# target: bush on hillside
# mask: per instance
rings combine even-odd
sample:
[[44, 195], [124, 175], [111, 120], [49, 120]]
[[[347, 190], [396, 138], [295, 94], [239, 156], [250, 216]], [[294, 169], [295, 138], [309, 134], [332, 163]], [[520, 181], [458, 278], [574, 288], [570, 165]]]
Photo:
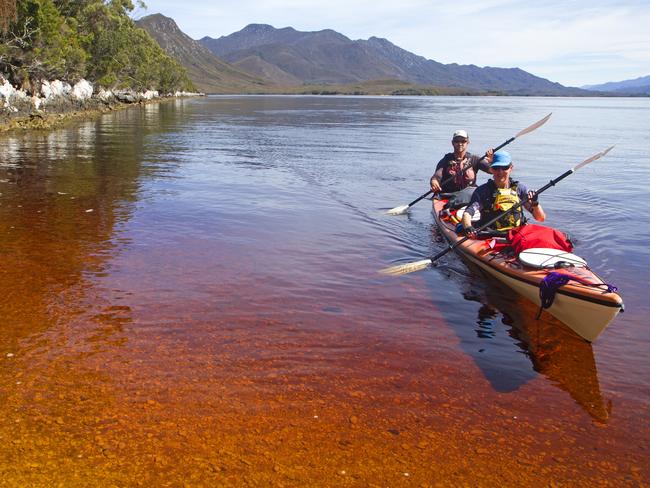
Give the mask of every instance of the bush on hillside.
[[0, 0], [0, 16], [6, 11], [13, 14], [10, 18], [0, 18], [0, 27], [4, 24], [8, 26], [3, 32], [0, 28], [0, 69], [13, 84], [35, 93], [35, 82], [45, 79], [60, 79], [72, 82], [85, 78], [106, 88], [131, 88], [139, 90], [153, 89], [164, 93], [193, 88], [185, 70], [179, 63], [167, 55], [145, 31], [136, 27], [129, 14], [135, 8], [131, 0], [14, 0], [15, 12], [8, 5], [8, 0]]

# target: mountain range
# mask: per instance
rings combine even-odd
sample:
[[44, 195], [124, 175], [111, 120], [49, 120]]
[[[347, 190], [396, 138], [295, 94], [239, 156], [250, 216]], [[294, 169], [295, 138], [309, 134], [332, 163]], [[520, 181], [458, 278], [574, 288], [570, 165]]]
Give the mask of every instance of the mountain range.
[[349, 87], [348, 92], [354, 93], [355, 88], [370, 83], [378, 87], [376, 81], [381, 80], [381, 86], [400, 85], [399, 93], [411, 93], [403, 84], [413, 84], [415, 93], [441, 92], [446, 93], [576, 96], [593, 95], [593, 92], [563, 86], [517, 68], [480, 67], [473, 65], [443, 64], [411, 53], [382, 38], [372, 37], [366, 40], [353, 40], [331, 29], [312, 32], [302, 32], [289, 27], [279, 29], [265, 24], [250, 24], [240, 31], [215, 39], [207, 36], [196, 42], [181, 31], [173, 20], [160, 14], [155, 14], [143, 18], [137, 22], [170, 54], [180, 61], [188, 70], [190, 77], [198, 88], [211, 93], [295, 92], [302, 87], [321, 87], [320, 92], [333, 85]]
[[470, 89], [488, 92], [497, 92], [515, 95], [578, 95], [583, 92], [579, 89], [566, 87], [528, 73], [518, 68], [482, 68], [472, 65], [444, 64], [419, 56], [398, 47], [386, 39], [372, 37], [367, 40], [352, 40], [341, 34], [329, 29], [313, 32], [302, 32], [289, 27], [279, 29], [263, 24], [250, 24], [240, 31], [215, 39], [206, 36], [198, 41], [219, 58], [260, 77], [268, 77], [278, 83], [308, 83], [313, 84], [352, 83], [376, 79], [394, 79], [419, 84]]
[[582, 89], [621, 94], [640, 95], [650, 95], [650, 76], [644, 76], [644, 77], [616, 82], [611, 82], [595, 85], [589, 85], [582, 87]]
[[198, 90], [209, 93], [228, 93], [254, 91], [272, 85], [270, 81], [262, 79], [240, 70], [218, 58], [202, 45], [185, 34], [180, 30], [174, 20], [159, 14], [155, 14], [144, 17], [136, 22], [138, 26], [146, 30], [167, 53], [176, 59], [187, 69], [189, 77]]

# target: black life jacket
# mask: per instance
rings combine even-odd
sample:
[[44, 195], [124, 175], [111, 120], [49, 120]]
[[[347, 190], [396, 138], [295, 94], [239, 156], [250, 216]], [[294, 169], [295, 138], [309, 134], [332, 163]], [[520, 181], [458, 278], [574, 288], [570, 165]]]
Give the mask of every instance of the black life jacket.
[[[443, 170], [441, 181], [449, 179], [452, 181], [447, 182], [442, 189], [443, 192], [448, 193], [456, 192], [474, 184], [476, 180], [476, 173], [472, 162], [475, 157], [471, 153], [467, 152], [463, 161], [455, 161], [453, 153], [449, 153], [445, 156], [446, 160], [446, 164]], [[463, 173], [463, 170], [468, 164], [469, 166]]]
[[[518, 181], [511, 180], [509, 188], [501, 189], [497, 188], [492, 179], [487, 183], [492, 191], [490, 201], [485, 202], [481, 211], [481, 219], [480, 226], [502, 214], [521, 202], [517, 190]], [[496, 221], [491, 227], [496, 230], [501, 231], [512, 229], [524, 224], [525, 220], [521, 206], [503, 218]]]

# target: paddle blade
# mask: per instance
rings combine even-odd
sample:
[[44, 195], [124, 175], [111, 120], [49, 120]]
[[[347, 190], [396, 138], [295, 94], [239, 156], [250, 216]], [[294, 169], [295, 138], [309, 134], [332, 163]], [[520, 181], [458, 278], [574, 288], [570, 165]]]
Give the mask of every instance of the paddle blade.
[[420, 261], [399, 265], [393, 266], [380, 270], [380, 273], [385, 275], [392, 276], [399, 276], [422, 270], [428, 268], [432, 263], [432, 259], [426, 259]]
[[615, 146], [612, 146], [598, 153], [584, 161], [580, 163], [573, 168], [573, 171], [576, 171], [586, 165], [604, 156], [612, 150]]
[[549, 114], [537, 122], [526, 128], [520, 131], [520, 132], [516, 134], [515, 138], [517, 138], [523, 135], [531, 132], [535, 130], [544, 124], [548, 121], [552, 114], [553, 113], [549, 113]]
[[409, 205], [402, 205], [391, 209], [386, 212], [386, 214], [391, 215], [399, 215], [407, 212], [409, 208]]

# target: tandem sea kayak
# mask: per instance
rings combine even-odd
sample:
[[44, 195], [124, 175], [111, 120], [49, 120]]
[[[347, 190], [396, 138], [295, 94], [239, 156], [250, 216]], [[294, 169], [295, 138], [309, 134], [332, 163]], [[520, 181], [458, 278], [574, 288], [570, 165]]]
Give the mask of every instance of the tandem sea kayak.
[[455, 230], [458, 219], [454, 212], [445, 211], [446, 200], [435, 198], [433, 202], [433, 214], [442, 235], [462, 258], [480, 268], [538, 306], [541, 306], [540, 286], [548, 282], [545, 278], [554, 273], [550, 278], [561, 277], [562, 285], [555, 289], [551, 305], [546, 310], [589, 342], [593, 342], [624, 307], [622, 298], [594, 272], [590, 270], [586, 262], [577, 256], [552, 249], [530, 249], [519, 257], [503, 238], [469, 239], [454, 245], [464, 237], [456, 234]]

